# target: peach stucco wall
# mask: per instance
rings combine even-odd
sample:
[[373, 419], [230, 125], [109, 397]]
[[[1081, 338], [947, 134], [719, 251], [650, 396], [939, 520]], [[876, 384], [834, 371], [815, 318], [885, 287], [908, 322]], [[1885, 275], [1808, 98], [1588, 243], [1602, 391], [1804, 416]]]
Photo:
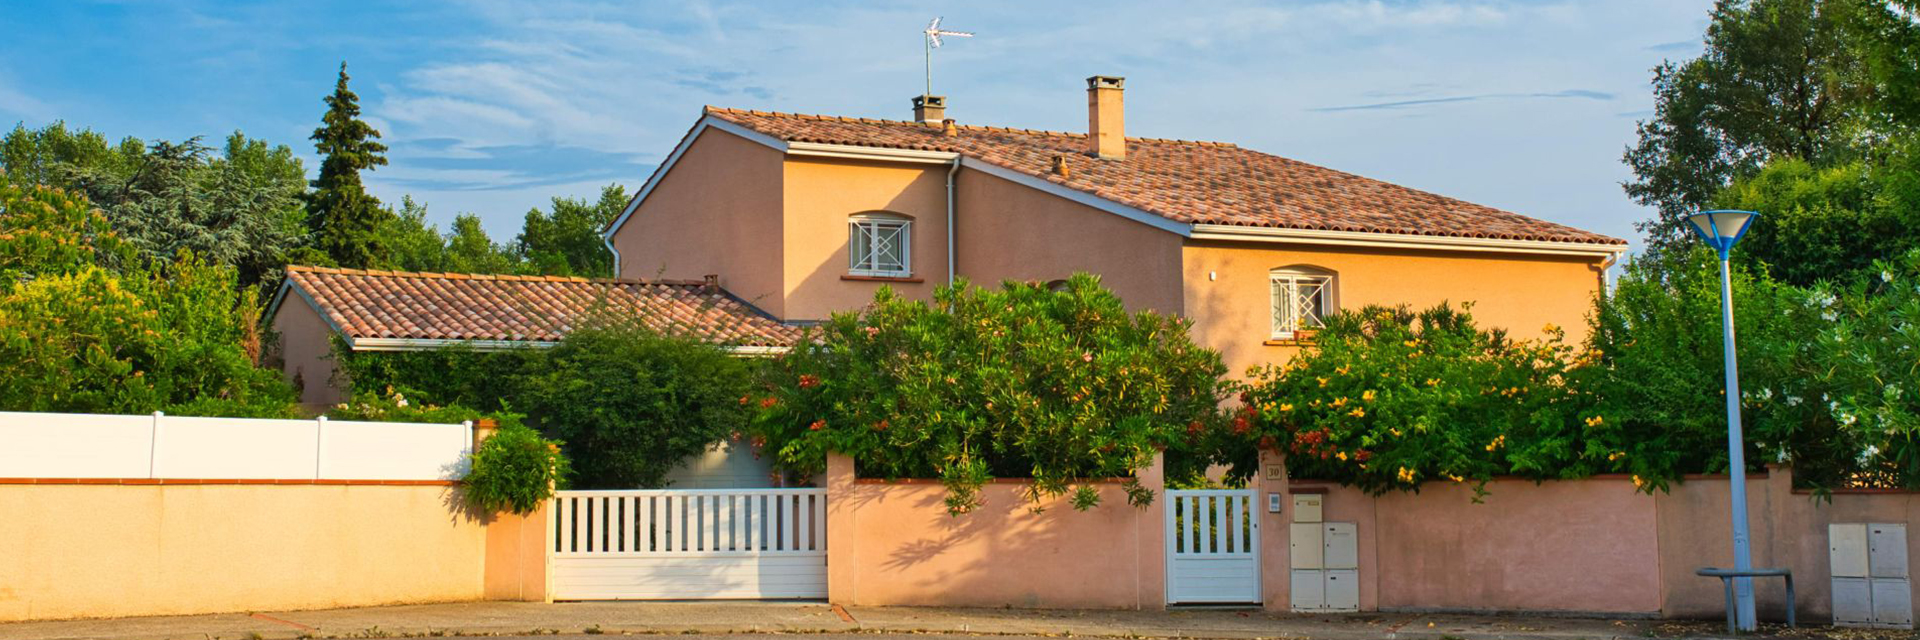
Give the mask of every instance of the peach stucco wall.
[[482, 598], [486, 527], [479, 521], [449, 511], [458, 498], [449, 486], [119, 485], [6, 485], [0, 486], [0, 537], [7, 545], [0, 557], [0, 620], [188, 614], [231, 611], [325, 608]]
[[[1908, 558], [1920, 557], [1920, 493], [1906, 492], [1865, 493], [1838, 491], [1828, 500], [1792, 490], [1791, 473], [1776, 467], [1767, 476], [1749, 475], [1748, 492], [1751, 549], [1755, 566], [1788, 568], [1793, 572], [1801, 621], [1831, 620], [1831, 578], [1827, 526], [1833, 523], [1887, 523], [1908, 525]], [[1722, 615], [1724, 595], [1718, 580], [1699, 577], [1692, 572], [1703, 566], [1732, 566], [1728, 481], [1718, 477], [1689, 480], [1658, 496], [1663, 583], [1661, 594], [1667, 615], [1675, 617], [1714, 617]], [[1775, 620], [1784, 619], [1784, 589], [1777, 578], [1755, 582], [1761, 618]], [[1920, 609], [1920, 592], [1915, 592], [1915, 606]]]
[[620, 255], [620, 277], [698, 279], [709, 274], [719, 274], [723, 288], [776, 317], [784, 317], [784, 291], [780, 215], [782, 204], [782, 156], [778, 151], [717, 129], [708, 129], [693, 142], [611, 240]]
[[1281, 267], [1309, 265], [1335, 272], [1334, 304], [1339, 308], [1355, 309], [1368, 304], [1408, 304], [1418, 309], [1444, 301], [1455, 303], [1473, 302], [1472, 313], [1482, 326], [1506, 328], [1517, 338], [1538, 338], [1549, 322], [1565, 329], [1571, 344], [1585, 339], [1587, 315], [1601, 284], [1598, 258], [1410, 250], [1368, 249], [1270, 243], [1198, 241], [1188, 243], [1184, 250], [1185, 313], [1194, 320], [1195, 341], [1220, 350], [1232, 375], [1239, 376], [1248, 366], [1287, 362], [1299, 348], [1263, 345], [1271, 336], [1270, 270]]
[[332, 331], [318, 313], [299, 292], [289, 290], [277, 309], [271, 324], [279, 338], [284, 376], [300, 389], [300, 402], [306, 409], [317, 411], [343, 401], [345, 396], [341, 389], [335, 387], [332, 378], [335, 368], [331, 352]]
[[[1361, 610], [1456, 610], [1654, 614], [1660, 612], [1660, 574], [1653, 498], [1636, 492], [1628, 479], [1610, 477], [1539, 484], [1522, 480], [1496, 480], [1486, 487], [1489, 494], [1476, 504], [1469, 486], [1449, 483], [1429, 483], [1418, 494], [1392, 493], [1374, 498], [1354, 488], [1293, 479], [1281, 488], [1270, 482], [1264, 490], [1285, 493], [1324, 492], [1324, 521], [1356, 523]], [[1289, 552], [1286, 543], [1292, 500], [1281, 514], [1267, 514], [1263, 534], [1267, 561], [1263, 573], [1269, 609], [1285, 610], [1291, 606], [1287, 586]]]
[[1183, 313], [1181, 236], [968, 168], [957, 175], [956, 271], [978, 284], [993, 285], [1007, 279], [1047, 282], [1083, 271], [1101, 276], [1105, 285], [1119, 295], [1130, 309], [1176, 314]]
[[[1059, 608], [1155, 609], [1164, 607], [1164, 527], [1160, 503], [1144, 508], [1129, 506], [1119, 482], [1100, 484], [1101, 505], [1086, 511], [1076, 511], [1063, 499], [1048, 500], [1038, 514], [1023, 497], [1024, 483], [991, 483], [983, 489], [986, 504], [974, 512], [955, 517], [945, 511], [943, 486], [930, 482], [874, 483], [855, 480], [852, 459], [836, 455], [828, 459], [829, 598], [833, 603], [851, 605], [906, 605]], [[1157, 463], [1140, 474], [1141, 482], [1157, 493], [1162, 489], [1162, 467]]]
[[[795, 157], [785, 161], [784, 257], [785, 320], [823, 320], [835, 312], [859, 308], [872, 300], [875, 291], [884, 285], [913, 298], [930, 299], [934, 288], [946, 282], [946, 195], [944, 166]], [[882, 282], [844, 279], [848, 274], [848, 218], [853, 214], [881, 212], [912, 218], [910, 257], [913, 282]]]

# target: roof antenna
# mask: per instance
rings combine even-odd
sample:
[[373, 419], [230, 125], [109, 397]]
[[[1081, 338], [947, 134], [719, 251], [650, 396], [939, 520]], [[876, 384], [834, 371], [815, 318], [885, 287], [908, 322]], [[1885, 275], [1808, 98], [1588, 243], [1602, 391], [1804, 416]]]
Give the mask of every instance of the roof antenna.
[[973, 37], [975, 33], [943, 30], [939, 26], [944, 17], [936, 17], [930, 23], [924, 32], [925, 37], [926, 89], [926, 95], [931, 96], [931, 50], [939, 47], [943, 44], [942, 36], [959, 37]]

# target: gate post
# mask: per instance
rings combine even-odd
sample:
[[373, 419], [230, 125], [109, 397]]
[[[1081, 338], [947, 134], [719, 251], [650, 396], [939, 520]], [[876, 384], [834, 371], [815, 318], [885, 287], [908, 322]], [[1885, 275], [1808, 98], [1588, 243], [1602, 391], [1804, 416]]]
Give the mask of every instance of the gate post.
[[[1259, 467], [1250, 486], [1259, 489], [1256, 498], [1261, 521], [1260, 550], [1260, 571], [1264, 609], [1271, 611], [1287, 611], [1291, 609], [1291, 576], [1290, 541], [1292, 500], [1284, 453], [1277, 449], [1263, 448], [1259, 453]], [[1281, 510], [1276, 513], [1267, 509], [1267, 501], [1277, 493], [1281, 502]]]
[[857, 603], [856, 577], [858, 573], [858, 532], [853, 498], [851, 494], [855, 487], [856, 476], [854, 462], [851, 457], [838, 453], [828, 453], [823, 484], [826, 490], [827, 586], [829, 604], [852, 605]]
[[1151, 465], [1135, 472], [1137, 481], [1154, 495], [1154, 502], [1135, 515], [1136, 528], [1138, 567], [1136, 608], [1143, 610], [1165, 610], [1167, 601], [1166, 585], [1167, 557], [1166, 538], [1168, 511], [1165, 478], [1165, 453], [1162, 447], [1155, 454]]

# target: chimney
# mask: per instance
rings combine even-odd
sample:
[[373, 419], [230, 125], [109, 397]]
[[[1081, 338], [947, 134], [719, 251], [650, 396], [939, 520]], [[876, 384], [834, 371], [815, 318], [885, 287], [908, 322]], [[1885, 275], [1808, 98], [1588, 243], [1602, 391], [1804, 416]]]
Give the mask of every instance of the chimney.
[[940, 124], [945, 119], [946, 98], [942, 96], [920, 95], [912, 98], [914, 121], [924, 123]]
[[1092, 76], [1087, 79], [1089, 115], [1089, 152], [1098, 158], [1124, 161], [1126, 154], [1123, 94], [1124, 78], [1115, 76]]

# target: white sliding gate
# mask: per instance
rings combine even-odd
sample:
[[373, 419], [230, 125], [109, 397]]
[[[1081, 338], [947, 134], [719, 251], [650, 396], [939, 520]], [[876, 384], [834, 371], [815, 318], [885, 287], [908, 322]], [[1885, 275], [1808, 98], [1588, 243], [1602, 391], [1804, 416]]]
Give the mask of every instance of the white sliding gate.
[[1256, 492], [1251, 490], [1166, 490], [1167, 557], [1168, 561], [1167, 600], [1168, 604], [1229, 603], [1261, 603], [1258, 521]]
[[826, 597], [826, 497], [824, 489], [725, 489], [709, 490], [560, 491], [554, 499], [555, 546], [551, 551], [550, 579], [555, 600], [692, 599], [813, 599]]

